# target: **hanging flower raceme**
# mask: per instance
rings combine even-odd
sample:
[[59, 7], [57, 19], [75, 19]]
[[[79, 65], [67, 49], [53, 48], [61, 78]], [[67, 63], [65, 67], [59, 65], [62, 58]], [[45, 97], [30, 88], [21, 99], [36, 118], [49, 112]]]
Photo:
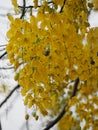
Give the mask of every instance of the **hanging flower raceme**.
[[[24, 102], [29, 108], [33, 108], [40, 111], [43, 115], [47, 115], [50, 110], [54, 112], [55, 114], [59, 112], [64, 105], [65, 97], [65, 90], [68, 86], [69, 81], [74, 81], [78, 76], [81, 82], [80, 86], [81, 90], [79, 95], [74, 98], [69, 102], [69, 107], [77, 104], [85, 108], [81, 102], [82, 98], [78, 99], [79, 96], [81, 97], [86, 94], [89, 103], [89, 95], [97, 91], [98, 85], [97, 79], [98, 77], [98, 58], [97, 53], [98, 33], [98, 28], [89, 28], [88, 17], [88, 7], [86, 1], [77, 0], [67, 0], [64, 5], [64, 0], [53, 0], [52, 3], [48, 1], [44, 0], [38, 9], [38, 5], [39, 1], [38, 0], [34, 0], [34, 6], [37, 10], [37, 16], [32, 15], [29, 20], [24, 19], [14, 18], [9, 15], [8, 17], [10, 21], [10, 28], [7, 33], [7, 36], [9, 40], [6, 48], [10, 62], [14, 65], [16, 74], [15, 79], [21, 87], [21, 94], [25, 97]], [[70, 125], [74, 125], [76, 120], [71, 117], [73, 116], [69, 113], [64, 119], [65, 121], [69, 115], [70, 117], [68, 121]], [[71, 126], [69, 125], [62, 125], [63, 119], [60, 126], [65, 129], [68, 127], [70, 130]], [[77, 108], [77, 111], [82, 120], [84, 118], [80, 112], [79, 114], [80, 109]], [[37, 113], [33, 113], [36, 119], [38, 119]], [[14, 1], [14, 6], [17, 6], [16, 1]], [[29, 119], [28, 115], [26, 115], [25, 119]], [[89, 117], [92, 115], [88, 112]], [[74, 122], [73, 124], [72, 119]]]

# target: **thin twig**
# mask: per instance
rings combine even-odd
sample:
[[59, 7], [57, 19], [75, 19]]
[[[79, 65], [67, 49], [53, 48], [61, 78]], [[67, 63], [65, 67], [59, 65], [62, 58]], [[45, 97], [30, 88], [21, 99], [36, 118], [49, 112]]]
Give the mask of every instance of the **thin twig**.
[[[25, 9], [34, 8], [34, 6], [30, 5], [31, 6], [26, 6]], [[18, 7], [22, 9], [25, 7], [19, 5]], [[36, 7], [41, 7], [39, 6], [38, 6]]]
[[22, 13], [20, 17], [20, 19], [24, 19], [23, 18], [25, 15], [25, 11], [26, 7], [25, 9], [26, 5], [26, 0], [23, 0], [23, 4]]
[[[48, 122], [50, 123], [46, 126], [47, 127], [42, 130], [48, 130], [54, 126], [64, 115], [66, 112], [65, 108], [67, 107], [68, 103], [67, 101], [63, 109], [57, 118], [51, 122]], [[79, 81], [79, 79], [78, 77], [75, 81], [74, 88], [72, 95], [71, 94], [70, 99], [76, 95], [78, 85]]]
[[72, 95], [71, 94], [70, 99], [76, 95], [77, 90], [79, 82], [79, 78], [78, 77], [75, 81], [74, 85], [74, 89]]
[[5, 48], [1, 48], [3, 49], [0, 49], [0, 51], [5, 51]]
[[0, 57], [1, 60], [7, 53], [8, 52], [4, 52]]
[[13, 65], [12, 67], [1, 67], [0, 70], [2, 69], [5, 70], [10, 69], [14, 69]]
[[0, 130], [2, 130], [1, 118], [0, 121]]
[[[25, 5], [25, 9], [31, 8], [34, 8], [34, 6], [32, 5], [28, 5], [30, 6], [26, 6]], [[50, 1], [51, 2], [46, 2], [49, 4], [54, 4], [54, 2]], [[19, 8], [23, 9], [24, 7], [24, 6], [22, 6], [18, 5]], [[36, 6], [39, 7], [41, 7], [41, 5]]]
[[0, 45], [0, 47], [4, 47], [8, 45]]
[[61, 8], [60, 13], [64, 12], [63, 11], [64, 5], [65, 7], [66, 0], [64, 0], [63, 4]]
[[2, 107], [5, 102], [6, 104], [6, 102], [11, 96], [14, 92], [14, 91], [20, 87], [20, 85], [17, 85], [16, 87], [12, 89], [12, 90], [9, 94], [0, 104], [0, 109]]

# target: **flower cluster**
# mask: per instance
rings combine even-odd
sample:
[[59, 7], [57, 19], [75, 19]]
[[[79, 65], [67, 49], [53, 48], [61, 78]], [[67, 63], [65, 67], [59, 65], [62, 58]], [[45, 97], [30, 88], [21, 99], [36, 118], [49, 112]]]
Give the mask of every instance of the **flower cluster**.
[[[91, 117], [91, 113], [87, 111], [93, 111], [94, 107], [91, 103], [92, 101], [96, 103], [98, 97], [93, 95], [97, 90], [98, 86], [98, 28], [89, 28], [88, 17], [88, 4], [86, 0], [82, 1], [83, 0], [67, 0], [64, 6], [63, 0], [53, 0], [51, 6], [48, 1], [44, 0], [38, 11], [36, 16], [31, 15], [29, 20], [24, 19], [14, 18], [9, 15], [8, 17], [10, 21], [10, 28], [6, 36], [10, 39], [6, 48], [10, 62], [14, 65], [16, 73], [15, 78], [19, 83], [21, 87], [21, 94], [25, 97], [24, 104], [30, 108], [35, 105], [36, 109], [40, 111], [43, 115], [47, 115], [49, 111], [47, 110], [54, 110], [55, 112], [59, 112], [64, 98], [65, 90], [69, 81], [74, 81], [78, 76], [81, 81], [79, 94], [69, 102], [69, 107], [73, 105], [78, 105], [76, 111], [78, 114], [80, 122], [83, 119], [85, 114], [88, 114], [88, 117]], [[71, 125], [75, 126], [77, 122], [72, 116], [69, 112], [61, 121], [59, 125], [61, 129], [71, 128]], [[86, 95], [87, 104], [86, 105], [82, 103], [82, 98]], [[88, 118], [84, 118], [87, 122], [86, 128], [88, 128], [90, 123]], [[34, 0], [35, 9], [38, 5], [38, 0]], [[72, 125], [64, 124], [62, 121], [66, 120]], [[84, 114], [82, 113], [82, 109], [84, 109]], [[94, 109], [94, 114], [96, 113]], [[26, 115], [26, 120], [28, 117]], [[13, 4], [16, 6], [16, 3]], [[90, 94], [91, 98], [89, 99]]]

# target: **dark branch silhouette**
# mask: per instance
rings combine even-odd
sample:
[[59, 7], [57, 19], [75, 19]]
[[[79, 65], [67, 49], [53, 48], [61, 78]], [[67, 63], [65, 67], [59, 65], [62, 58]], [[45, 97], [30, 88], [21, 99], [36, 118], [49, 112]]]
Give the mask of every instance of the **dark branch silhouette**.
[[0, 130], [2, 130], [2, 126], [1, 121], [0, 119]]
[[2, 69], [5, 70], [10, 69], [14, 69], [13, 65], [12, 67], [1, 67], [0, 70]]
[[0, 45], [0, 47], [6, 47], [8, 45]]
[[0, 49], [0, 51], [5, 51], [5, 48], [1, 48], [3, 49]]
[[23, 4], [22, 13], [20, 17], [20, 19], [24, 19], [23, 18], [25, 15], [25, 11], [26, 7], [25, 9], [26, 5], [26, 0], [23, 0]]
[[2, 107], [4, 103], [7, 103], [5, 102], [9, 99], [16, 89], [20, 88], [20, 85], [17, 85], [16, 87], [12, 89], [12, 90], [9, 94], [0, 104], [0, 109]]
[[8, 52], [4, 52], [0, 57], [1, 60], [7, 53]]
[[[48, 122], [50, 123], [46, 126], [47, 127], [42, 130], [48, 130], [54, 126], [64, 115], [66, 112], [65, 108], [67, 107], [68, 103], [67, 101], [63, 109], [57, 118], [51, 122]], [[71, 96], [70, 95], [70, 99], [76, 95], [78, 85], [79, 81], [79, 79], [78, 77], [75, 81], [74, 85], [74, 89]]]
[[64, 6], [66, 2], [66, 0], [64, 0], [63, 4], [61, 8], [60, 13], [64, 12], [63, 11]]
[[[32, 5], [28, 5], [30, 6], [26, 6], [25, 5], [25, 9], [34, 8], [34, 6]], [[24, 8], [24, 6], [22, 6], [18, 5], [19, 8], [22, 9]], [[50, 2], [46, 2], [49, 4], [54, 4], [51, 0]], [[38, 8], [42, 6], [40, 5], [37, 6]]]
[[[28, 6], [26, 6], [25, 9], [34, 8], [34, 6], [30, 5]], [[18, 7], [22, 9], [25, 7], [19, 5]], [[41, 7], [39, 6], [38, 6], [36, 7]]]

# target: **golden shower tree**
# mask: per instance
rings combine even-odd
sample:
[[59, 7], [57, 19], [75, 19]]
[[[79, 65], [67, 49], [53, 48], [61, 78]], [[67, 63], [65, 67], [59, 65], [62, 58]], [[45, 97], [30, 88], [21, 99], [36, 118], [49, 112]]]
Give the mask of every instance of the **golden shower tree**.
[[[21, 87], [21, 93], [24, 98], [24, 104], [28, 106], [29, 109], [32, 109], [32, 114], [37, 120], [40, 115], [38, 115], [39, 110], [43, 116], [47, 116], [56, 117], [53, 121], [49, 122], [44, 130], [48, 130], [58, 122], [58, 130], [86, 130], [91, 127], [93, 130], [97, 130], [98, 126], [98, 27], [92, 28], [89, 23], [88, 19], [90, 14], [90, 10], [97, 9], [98, 4], [97, 0], [89, 1], [91, 0], [32, 0], [32, 5], [28, 6], [26, 4], [27, 0], [23, 0], [23, 6], [18, 5], [17, 0], [11, 0], [14, 7], [15, 12], [21, 14], [20, 18], [18, 18], [8, 15], [8, 19], [10, 20], [10, 27], [7, 33], [7, 36], [9, 40], [6, 49], [10, 62], [14, 65], [15, 73], [15, 79]], [[29, 119], [29, 115], [26, 115], [25, 119]], [[37, 11], [36, 15], [33, 11]]]

